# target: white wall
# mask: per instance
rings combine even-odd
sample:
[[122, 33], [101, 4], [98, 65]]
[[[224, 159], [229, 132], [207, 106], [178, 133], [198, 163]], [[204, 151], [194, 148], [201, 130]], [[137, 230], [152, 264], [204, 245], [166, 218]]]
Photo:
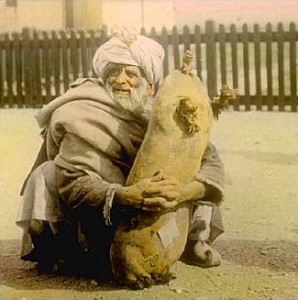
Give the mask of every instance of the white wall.
[[21, 31], [23, 27], [26, 27], [44, 30], [51, 29], [61, 29], [64, 27], [63, 4], [63, 0], [19, 0], [16, 7], [6, 7], [6, 1], [2, 0], [0, 3], [0, 31]]
[[[173, 27], [175, 18], [174, 13], [174, 6], [172, 0], [76, 0], [74, 3], [74, 20], [76, 28], [85, 29], [97, 29], [104, 25], [111, 27], [124, 26], [132, 26], [138, 29], [143, 26], [148, 30], [154, 26], [158, 30], [165, 26], [170, 29]], [[65, 28], [64, 0], [18, 0], [16, 7], [6, 7], [6, 0], [0, 0], [0, 31], [19, 31], [24, 27], [33, 28], [43, 30], [55, 30]]]
[[78, 0], [74, 1], [74, 23], [76, 28], [83, 29], [92, 29], [96, 30], [102, 26], [102, 4], [100, 0]]
[[164, 26], [168, 29], [173, 29], [171, 28], [175, 25], [175, 21], [174, 8], [173, 1], [155, 0], [144, 0], [144, 24], [146, 29], [151, 29], [152, 27], [156, 27], [156, 29], [160, 29]]
[[103, 14], [102, 15], [103, 24], [104, 24], [110, 27], [129, 26], [135, 27], [137, 29], [144, 27], [148, 30], [154, 26], [158, 30], [164, 26], [168, 28], [172, 28], [174, 21], [174, 8], [173, 4], [171, 0], [142, 0], [104, 0], [102, 10]]

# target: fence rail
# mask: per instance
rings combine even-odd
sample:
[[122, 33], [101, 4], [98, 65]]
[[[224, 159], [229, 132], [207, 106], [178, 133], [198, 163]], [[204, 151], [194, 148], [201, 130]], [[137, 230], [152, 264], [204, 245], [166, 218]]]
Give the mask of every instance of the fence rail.
[[[263, 30], [257, 23], [251, 28], [245, 23], [239, 31], [234, 23], [229, 26], [219, 25], [216, 29], [215, 22], [207, 21], [204, 30], [198, 25], [191, 30], [186, 25], [180, 33], [176, 27], [169, 31], [164, 28], [158, 33], [153, 27], [149, 33], [142, 29], [142, 33], [155, 39], [162, 44], [165, 50], [164, 71], [165, 76], [174, 69], [180, 66], [182, 55], [185, 50], [191, 50], [195, 55], [194, 67], [198, 76], [202, 79], [208, 90], [210, 97], [217, 95], [222, 85], [227, 84], [232, 88], [238, 90], [239, 95], [233, 105], [234, 110], [260, 110], [297, 111], [297, 49], [298, 35], [295, 24], [291, 23], [287, 29], [280, 22], [273, 31], [273, 24], [268, 24]], [[57, 97], [68, 89], [70, 82], [79, 77], [95, 77], [91, 64], [92, 58], [98, 46], [108, 39], [107, 32], [104, 28], [100, 30], [80, 31], [75, 30], [43, 32], [24, 30], [20, 33], [5, 33], [0, 36], [0, 107], [40, 107]]]

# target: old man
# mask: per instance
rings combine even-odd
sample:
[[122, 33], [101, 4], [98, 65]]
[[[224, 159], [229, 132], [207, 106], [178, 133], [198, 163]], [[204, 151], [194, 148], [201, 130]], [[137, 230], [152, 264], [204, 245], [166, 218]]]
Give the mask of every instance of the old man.
[[[206, 149], [200, 171], [191, 183], [184, 186], [172, 184], [170, 177], [160, 182], [147, 179], [130, 186], [125, 186], [125, 181], [129, 173], [144, 136], [154, 100], [153, 94], [154, 88], [162, 79], [163, 48], [155, 41], [130, 31], [123, 30], [115, 35], [98, 49], [93, 59], [93, 66], [98, 78], [82, 78], [75, 81], [67, 92], [42, 108], [37, 117], [38, 123], [42, 130], [44, 140], [35, 163], [24, 185], [20, 213], [17, 223], [24, 230], [21, 259], [38, 262], [38, 269], [42, 272], [77, 272], [85, 274], [99, 273], [102, 278], [111, 278], [109, 255], [109, 248], [117, 221], [124, 217], [122, 209], [116, 206], [111, 210], [112, 226], [107, 226], [103, 211], [105, 199], [113, 193], [114, 201], [121, 207], [129, 207], [133, 210], [160, 211], [171, 209], [175, 204], [175, 198], [167, 196], [173, 194], [185, 197], [185, 201], [194, 201], [194, 206], [187, 244], [182, 258], [185, 262], [202, 267], [212, 267], [220, 264], [220, 255], [210, 244], [223, 231], [219, 206], [223, 199], [224, 168], [215, 148], [211, 143]], [[155, 190], [154, 194], [150, 194], [149, 190]]]

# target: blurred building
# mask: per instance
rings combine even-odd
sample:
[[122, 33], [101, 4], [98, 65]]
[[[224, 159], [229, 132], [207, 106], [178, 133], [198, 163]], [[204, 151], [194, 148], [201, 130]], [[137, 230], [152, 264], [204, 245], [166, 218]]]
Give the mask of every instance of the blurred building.
[[25, 27], [42, 30], [53, 30], [70, 28], [89, 29], [97, 29], [104, 25], [109, 27], [128, 26], [133, 26], [138, 29], [142, 27], [149, 29], [154, 26], [159, 30], [163, 25], [171, 29], [175, 22], [174, 9], [174, 5], [172, 0], [0, 0], [0, 31], [19, 31]]

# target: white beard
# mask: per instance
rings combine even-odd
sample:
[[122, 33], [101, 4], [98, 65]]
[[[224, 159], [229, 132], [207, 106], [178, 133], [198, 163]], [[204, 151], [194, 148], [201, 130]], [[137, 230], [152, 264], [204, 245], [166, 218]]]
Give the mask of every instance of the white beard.
[[139, 87], [138, 88], [134, 88], [131, 90], [131, 94], [127, 97], [123, 96], [114, 95], [112, 88], [112, 86], [107, 82], [106, 81], [105, 88], [109, 96], [119, 105], [124, 109], [129, 111], [133, 113], [137, 113], [140, 114], [144, 111], [144, 107], [146, 102], [147, 96], [147, 83], [146, 79], [142, 79], [142, 81]]

